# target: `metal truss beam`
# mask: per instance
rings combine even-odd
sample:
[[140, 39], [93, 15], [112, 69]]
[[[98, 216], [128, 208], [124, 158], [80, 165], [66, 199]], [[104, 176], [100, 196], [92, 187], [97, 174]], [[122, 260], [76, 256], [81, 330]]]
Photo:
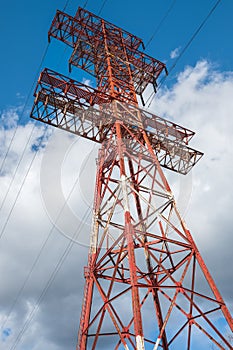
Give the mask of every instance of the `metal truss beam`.
[[128, 128], [132, 134], [132, 138], [127, 141], [131, 149], [132, 154], [137, 155], [137, 142], [134, 148], [132, 140], [134, 136], [141, 140], [141, 130], [146, 130], [153, 149], [161, 165], [166, 168], [182, 174], [187, 174], [200, 158], [203, 154], [198, 151], [188, 147], [186, 145], [193, 136], [193, 132], [174, 123], [170, 122], [151, 113], [130, 105], [119, 102], [111, 102], [111, 96], [85, 85], [72, 80], [62, 75], [47, 69], [45, 69], [40, 76], [35, 94], [36, 98], [31, 115], [32, 118], [62, 129], [100, 143], [106, 139], [115, 121], [119, 120], [123, 122], [127, 120]]
[[232, 349], [220, 321], [224, 320], [224, 326], [233, 331], [232, 318], [200, 254], [188, 229], [177, 208], [172, 192], [161, 167], [186, 175], [204, 154], [187, 146], [195, 133], [190, 130], [138, 107], [137, 95], [141, 96], [150, 83], [156, 89], [156, 80], [162, 72], [166, 72], [165, 64], [145, 54], [142, 40], [122, 29], [83, 9], [79, 8], [74, 18], [58, 10], [49, 31], [49, 38], [56, 38], [73, 48], [69, 63], [96, 76], [97, 88], [93, 88], [48, 69], [43, 70], [37, 84], [31, 117], [35, 119], [101, 144], [98, 158], [93, 216], [88, 263], [84, 270], [85, 286], [78, 338], [77, 350], [97, 349], [154, 350], [160, 348], [167, 350], [176, 348], [190, 350], [195, 342], [206, 348], [211, 344], [222, 350]]
[[[49, 32], [49, 38], [53, 37], [71, 46], [73, 50], [69, 63], [86, 71], [97, 78], [97, 85], [107, 91], [109, 87], [104, 79], [105, 74], [108, 70], [109, 63], [111, 64], [112, 76], [115, 86], [119, 91], [118, 96], [125, 97], [125, 100], [133, 101], [132, 91], [141, 96], [148, 84], [152, 84], [156, 89], [156, 80], [163, 70], [167, 73], [165, 64], [154, 58], [138, 50], [139, 46], [142, 45], [142, 40], [127, 32], [107, 22], [85, 10], [80, 9], [74, 18], [60, 11], [57, 12]], [[125, 94], [127, 89], [122, 89], [122, 85], [128, 87], [129, 93]], [[121, 49], [124, 45], [124, 50]], [[130, 68], [130, 73], [127, 69]]]

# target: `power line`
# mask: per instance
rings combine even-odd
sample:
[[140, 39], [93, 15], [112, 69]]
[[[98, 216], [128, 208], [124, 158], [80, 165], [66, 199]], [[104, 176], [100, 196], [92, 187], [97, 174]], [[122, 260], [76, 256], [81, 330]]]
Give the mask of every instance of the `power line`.
[[[61, 267], [66, 259], [75, 241], [70, 241], [61, 257], [58, 262], [55, 269], [51, 275], [48, 281], [37, 302], [37, 303], [25, 323], [16, 340], [16, 341], [11, 349], [14, 350], [18, 343], [27, 329], [33, 317], [35, 312], [38, 308], [40, 304], [56, 276]], [[200, 31], [212, 13], [221, 1], [219, 0], [215, 5], [206, 18], [202, 23], [186, 45], [171, 68], [170, 72], [175, 68], [176, 64], [187, 49], [196, 36]], [[41, 255], [42, 251], [40, 251], [38, 256], [34, 263], [27, 279], [23, 285], [23, 290], [28, 280], [31, 275], [33, 270]], [[17, 197], [17, 199], [23, 186], [29, 171], [36, 155], [36, 151], [33, 159], [27, 172]], [[172, 5], [160, 23], [160, 26], [168, 15], [174, 5], [175, 1], [173, 1]], [[148, 42], [147, 47], [153, 39], [157, 32], [159, 27], [158, 26], [156, 30]], [[98, 14], [99, 16], [105, 5], [107, 0], [104, 0], [102, 5]], [[48, 236], [41, 249], [43, 250], [49, 237], [51, 233], [51, 230]], [[76, 231], [75, 236], [78, 234], [80, 228]], [[69, 1], [67, 1], [66, 6], [68, 5]], [[88, 1], [86, 1], [85, 6], [86, 6]], [[0, 237], [3, 235], [1, 233]], [[12, 212], [14, 205], [11, 211]], [[85, 213], [84, 217], [87, 214]], [[21, 289], [20, 292], [21, 294]]]
[[85, 9], [88, 3], [88, 0], [86, 0], [83, 6], [84, 10]]
[[164, 16], [159, 23], [154, 32], [146, 44], [145, 47], [146, 48], [148, 47], [160, 29], [162, 25], [168, 16], [169, 14], [172, 10], [176, 2], [176, 0], [173, 0], [172, 4], [170, 6]]
[[[8, 156], [14, 140], [16, 136], [18, 129], [19, 131], [20, 121], [21, 121], [30, 97], [34, 88], [34, 86], [37, 80], [37, 76], [39, 75], [41, 68], [47, 54], [49, 46], [49, 43], [48, 43], [45, 50], [43, 55], [41, 61], [34, 78], [32, 85], [28, 94], [22, 111], [17, 123], [16, 127], [12, 136], [6, 152], [3, 160], [1, 165], [0, 172], [1, 173], [5, 164], [5, 162]], [[0, 209], [1, 210], [4, 204], [12, 186], [18, 170], [26, 151], [29, 143], [32, 137], [35, 127], [36, 124], [34, 124], [24, 148], [19, 160], [16, 166], [15, 171], [11, 180], [8, 188], [1, 204]], [[33, 157], [22, 183], [17, 195], [8, 215], [5, 223], [0, 234], [0, 239], [1, 239], [4, 233], [9, 220], [14, 208], [27, 177], [35, 158], [37, 151], [36, 151]], [[45, 131], [41, 139], [41, 143], [43, 139], [47, 128], [45, 128]]]
[[[34, 161], [38, 150], [34, 153], [34, 155], [25, 175], [22, 183], [14, 202], [12, 206], [8, 216], [0, 234], [0, 240], [4, 233], [10, 218], [21, 192], [24, 185], [27, 177]], [[35, 124], [34, 124], [29, 137], [22, 154], [20, 159], [17, 165], [9, 187], [0, 208], [0, 211], [3, 206], [12, 186], [13, 182], [15, 178], [21, 162], [26, 151], [28, 145], [32, 137], [33, 132], [35, 128]], [[18, 295], [10, 309], [10, 313], [14, 307], [26, 284], [28, 279], [29, 279], [38, 260], [42, 252], [43, 251], [40, 251], [38, 256], [34, 262], [32, 268], [18, 293]], [[36, 78], [35, 78], [27, 98], [24, 108], [25, 109], [28, 102], [29, 96], [31, 95], [35, 82]], [[43, 63], [45, 57], [47, 53], [48, 48], [48, 44], [39, 67], [38, 70], [40, 72], [41, 67]], [[15, 130], [14, 135], [11, 140], [11, 142], [9, 146], [8, 151], [5, 158], [6, 158], [8, 154], [17, 130], [19, 126], [19, 124], [18, 124], [16, 129]], [[68, 0], [65, 5], [63, 11], [65, 10], [69, 3], [69, 0]], [[88, 0], [84, 3], [84, 7], [88, 4]], [[8, 320], [10, 314], [9, 313], [7, 317]], [[42, 250], [43, 250], [46, 243], [45, 244], [42, 248]], [[37, 72], [36, 77], [38, 74]], [[6, 323], [7, 320], [4, 322]], [[102, 7], [103, 9], [103, 4]]]
[[[154, 32], [148, 41], [145, 46], [145, 50], [148, 47], [153, 40], [156, 35], [160, 29], [165, 20], [166, 19], [173, 8], [176, 2], [176, 0], [174, 0], [170, 6], [161, 20], [156, 28]], [[140, 73], [139, 71], [137, 75], [136, 78], [137, 79], [139, 77]]]
[[77, 177], [62, 207], [59, 212], [53, 225], [48, 234], [39, 251], [35, 260], [34, 261], [28, 274], [17, 294], [17, 295], [11, 306], [3, 324], [1, 328], [3, 329], [9, 318], [9, 317], [13, 310], [26, 285], [34, 270], [41, 256], [43, 251], [47, 244], [60, 217], [71, 196], [78, 181], [78, 177]]
[[63, 8], [63, 13], [65, 11], [70, 1], [71, 0], [67, 0]]
[[47, 282], [45, 287], [38, 298], [36, 303], [28, 316], [21, 329], [14, 343], [10, 348], [9, 350], [15, 350], [17, 345], [18, 345], [24, 334], [27, 330], [34, 316], [45, 296], [47, 292], [54, 280], [57, 274], [60, 270], [65, 261], [73, 246], [80, 233], [83, 226], [91, 212], [92, 211], [88, 208], [85, 213], [82, 219], [82, 224], [78, 227], [73, 236], [73, 239], [69, 241], [62, 255], [57, 263], [55, 268], [50, 276], [49, 280]]
[[[34, 77], [34, 79], [29, 92], [26, 99], [23, 109], [19, 118], [15, 129], [12, 136], [6, 152], [1, 165], [0, 172], [1, 173], [5, 164], [5, 162], [8, 156], [14, 140], [16, 136], [18, 130], [24, 113], [26, 109], [28, 102], [38, 78], [38, 74], [39, 75], [44, 61], [48, 51], [49, 45], [49, 43], [48, 43], [45, 50], [41, 60], [40, 64]], [[36, 124], [34, 123], [33, 127], [24, 148], [19, 160], [17, 164], [13, 175], [0, 207], [0, 212], [3, 207], [10, 191], [16, 176], [18, 170], [26, 151], [33, 134], [34, 131], [36, 127]], [[15, 206], [23, 185], [30, 170], [36, 155], [35, 153], [34, 156], [30, 165], [27, 172], [26, 176], [23, 181], [23, 183], [16, 197], [16, 199], [13, 205], [13, 207]], [[10, 213], [8, 216], [3, 228], [0, 234], [0, 239], [1, 239], [11, 215], [13, 208], [11, 208]], [[67, 0], [63, 10], [64, 12], [68, 5], [70, 1], [71, 0]], [[42, 139], [45, 135], [45, 133], [42, 137]]]
[[[11, 305], [3, 323], [0, 329], [4, 329], [5, 325], [7, 322], [11, 314], [21, 295], [36, 266], [42, 254], [42, 253], [46, 246], [61, 215], [65, 207], [70, 199], [77, 184], [79, 179], [79, 175], [81, 175], [85, 168], [93, 150], [95, 146], [95, 144], [94, 144], [87, 158], [83, 168], [82, 168], [75, 181], [64, 203], [57, 216], [53, 225], [48, 234], [39, 251], [36, 258], [33, 263], [29, 272], [23, 283], [16, 296], [16, 297]], [[77, 141], [79, 141], [81, 137], [79, 137]], [[69, 239], [72, 241], [71, 237]], [[67, 237], [66, 234], [65, 237]]]
[[[21, 294], [25, 287], [27, 282], [32, 274], [35, 267], [50, 237], [54, 227], [53, 227], [42, 246], [30, 270], [28, 275], [18, 293], [12, 305], [2, 328], [3, 328], [9, 317]], [[33, 163], [38, 152], [36, 151], [31, 161], [17, 195], [4, 225], [0, 235], [0, 239], [3, 235], [5, 230], [15, 206], [21, 192]], [[19, 123], [26, 107], [36, 81], [36, 77], [28, 94], [21, 116], [18, 121], [17, 127], [15, 129], [3, 161], [1, 166], [1, 170], [2, 170], [16, 134], [19, 126]], [[14, 180], [20, 164], [26, 151], [28, 145], [32, 137], [33, 132], [35, 128], [35, 124], [32, 129], [29, 137], [19, 161], [16, 167], [15, 172], [0, 209], [2, 208], [5, 202], [6, 198], [9, 193], [11, 187]], [[63, 260], [63, 255], [60, 260], [57, 266], [61, 265], [57, 270], [53, 272], [54, 278], [50, 279], [48, 289], [60, 268], [63, 263], [59, 263]], [[37, 71], [40, 71], [42, 65], [48, 49], [49, 44], [48, 44], [39, 67]], [[68, 0], [65, 5], [63, 11], [66, 9], [70, 1]], [[67, 199], [68, 200], [76, 184], [76, 181]], [[88, 0], [84, 3], [84, 7], [88, 4]], [[100, 12], [101, 12], [103, 8], [105, 3], [103, 3]], [[42, 142], [42, 138], [38, 148], [38, 150]], [[70, 244], [74, 245], [74, 241]], [[64, 209], [62, 207], [61, 211]], [[68, 255], [68, 251], [67, 253], [66, 257]], [[72, 248], [70, 247], [69, 251]], [[43, 136], [44, 138], [45, 132]], [[66, 202], [64, 205], [65, 206]], [[47, 289], [45, 292], [46, 293]]]
[[22, 182], [18, 192], [16, 196], [12, 206], [10, 210], [4, 225], [3, 226], [3, 227], [0, 234], [0, 239], [1, 239], [4, 233], [8, 223], [11, 215], [13, 211], [18, 199], [24, 185], [28, 175], [32, 166], [38, 151], [44, 139], [45, 134], [47, 129], [47, 125], [46, 127], [43, 135], [40, 139], [40, 141], [37, 147], [38, 147], [36, 151], [35, 151], [28, 168]]
[[[211, 9], [207, 15], [198, 27], [189, 40], [181, 52], [178, 56], [174, 63], [169, 70], [169, 74], [170, 73], [173, 71], [177, 64], [180, 59], [187, 50], [191, 44], [192, 42], [204, 26], [217, 7], [220, 4], [221, 0], [218, 0]], [[150, 101], [149, 105], [148, 103], [148, 108], [149, 108], [153, 100], [154, 96], [154, 92], [152, 92], [148, 99], [147, 98], [146, 104]], [[164, 82], [166, 78], [166, 76], [164, 76], [164, 77], [160, 82], [157, 90], [161, 87]], [[150, 98], [152, 97], [152, 99]], [[150, 100], [151, 99], [151, 102]]]
[[217, 7], [220, 4], [221, 0], [218, 0], [212, 8], [206, 17], [194, 33], [181, 52], [172, 66], [170, 70], [170, 73], [173, 70], [180, 59], [191, 44], [192, 42], [201, 30], [214, 11]]
[[22, 153], [16, 166], [14, 173], [12, 177], [9, 185], [2, 202], [0, 208], [0, 212], [3, 207], [5, 203], [7, 197], [9, 193], [12, 186], [13, 182], [15, 178], [20, 165], [24, 156], [28, 146], [31, 140], [33, 133], [35, 129], [35, 125], [34, 123], [30, 133], [29, 137], [26, 143]]
[[3, 159], [0, 169], [0, 173], [2, 173], [3, 168], [5, 164], [6, 159], [8, 156], [9, 152], [11, 148], [15, 137], [20, 124], [21, 119], [22, 120], [24, 112], [25, 112], [30, 96], [31, 97], [34, 86], [37, 81], [37, 78], [39, 74], [43, 63], [47, 54], [49, 46], [49, 43], [48, 43], [45, 50], [40, 63], [39, 68], [38, 68], [33, 81], [32, 85], [28, 94], [24, 105], [21, 113], [18, 120], [17, 125], [10, 140], [8, 147]]
[[[44, 52], [42, 56], [42, 58], [36, 73], [34, 77], [34, 79], [28, 94], [24, 105], [22, 111], [20, 115], [15, 129], [10, 140], [8, 147], [3, 159], [2, 164], [1, 162], [0, 173], [1, 173], [5, 164], [6, 160], [8, 156], [14, 140], [18, 131], [20, 123], [22, 119], [28, 103], [30, 97], [31, 97], [34, 87], [36, 83], [46, 56], [48, 51], [49, 45], [49, 43], [48, 43]], [[19, 160], [19, 161], [16, 166], [15, 171], [11, 180], [10, 184], [8, 188], [1, 204], [0, 209], [1, 210], [4, 204], [12, 186], [13, 182], [15, 178], [20, 165], [26, 151], [28, 145], [30, 141], [35, 128], [35, 124], [34, 124], [26, 144]], [[71, 0], [67, 0], [65, 6], [64, 5], [63, 12], [66, 9], [70, 1]], [[0, 235], [0, 240], [2, 236], [2, 232]]]
[[107, 1], [108, 0], [103, 0], [102, 5], [97, 15], [99, 16], [101, 13]]

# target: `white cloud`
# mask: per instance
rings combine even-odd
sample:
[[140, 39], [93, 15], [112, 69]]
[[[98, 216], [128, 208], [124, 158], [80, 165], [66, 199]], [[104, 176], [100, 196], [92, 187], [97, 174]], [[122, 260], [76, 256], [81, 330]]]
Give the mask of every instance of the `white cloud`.
[[190, 146], [204, 152], [204, 156], [193, 170], [193, 185], [192, 196], [188, 212], [185, 218], [202, 253], [207, 264], [215, 279], [218, 286], [230, 308], [233, 310], [232, 283], [233, 277], [231, 268], [233, 236], [231, 232], [233, 225], [233, 219], [231, 214], [233, 207], [232, 194], [232, 185], [233, 167], [232, 163], [233, 153], [233, 141], [232, 137], [233, 123], [233, 74], [229, 72], [218, 72], [208, 61], [200, 61], [193, 67], [188, 67], [178, 75], [177, 83], [172, 88], [161, 90], [159, 98], [155, 99], [151, 107], [158, 114], [173, 120], [177, 123], [187, 127], [196, 132]]
[[[159, 97], [152, 103], [151, 110], [157, 114], [172, 120], [197, 132], [190, 145], [206, 153], [192, 172], [192, 196], [185, 218], [223, 296], [232, 311], [232, 287], [230, 282], [233, 278], [231, 266], [232, 256], [232, 236], [231, 229], [233, 223], [232, 184], [233, 168], [232, 164], [233, 148], [232, 134], [233, 126], [233, 77], [231, 73], [222, 73], [214, 70], [209, 62], [201, 61], [194, 67], [187, 67], [178, 77], [176, 84], [169, 89], [159, 90]], [[51, 234], [39, 260], [4, 326], [4, 342], [0, 343], [0, 350], [13, 344], [29, 315], [37, 305], [38, 309], [28, 324], [27, 330], [17, 346], [19, 350], [29, 349], [38, 350], [46, 347], [51, 350], [74, 349], [75, 345], [83, 292], [83, 267], [86, 263], [88, 248], [75, 244], [43, 299], [37, 304], [42, 291], [69, 241], [55, 229]], [[17, 294], [51, 229], [51, 223], [45, 211], [41, 197], [40, 170], [45, 150], [40, 148], [0, 243], [0, 271], [2, 278], [0, 294], [0, 313], [2, 325]], [[75, 146], [67, 133], [62, 133], [63, 142], [71, 140], [71, 153], [67, 154], [62, 172], [62, 187], [66, 196], [75, 180], [74, 174], [81, 170], [86, 154], [82, 143]], [[5, 165], [5, 171], [0, 178], [2, 197], [7, 189], [17, 161], [33, 126], [29, 123], [18, 128], [15, 139]], [[1, 213], [1, 219], [4, 223], [33, 156], [32, 146], [43, 133], [43, 126], [37, 125], [6, 202]], [[16, 110], [5, 112], [7, 127], [0, 129], [2, 158], [13, 134], [18, 115]], [[80, 191], [76, 191], [70, 202], [71, 208], [79, 218], [84, 214], [76, 207], [87, 209], [90, 198], [89, 185], [87, 198], [81, 198]], [[89, 237], [89, 224], [83, 227], [84, 236]], [[81, 183], [81, 193], [85, 193], [83, 177]], [[73, 228], [66, 222], [68, 231]], [[80, 154], [74, 158], [71, 154]], [[54, 147], [54, 157], [57, 151]], [[93, 171], [88, 168], [89, 173]]]
[[179, 56], [180, 48], [181, 47], [178, 47], [176, 48], [170, 52], [170, 58], [173, 59], [177, 58]]
[[[2, 124], [1, 127], [7, 128], [11, 128], [16, 127], [17, 122], [18, 118], [18, 108], [14, 108], [12, 107], [7, 110], [3, 110], [1, 114], [1, 120]], [[7, 135], [3, 135], [1, 136], [5, 136]], [[3, 145], [0, 146], [3, 147]]]
[[[52, 225], [46, 213], [41, 199], [40, 178], [40, 168], [45, 149], [40, 147], [14, 209], [0, 241], [1, 256], [0, 261], [0, 271], [2, 278], [2, 287], [0, 293], [0, 314], [2, 333], [2, 342], [0, 342], [0, 349], [2, 350], [13, 345], [24, 324], [27, 326], [26, 331], [16, 348], [23, 349], [28, 346], [32, 349], [50, 348], [55, 350], [69, 348], [71, 344], [75, 345], [80, 306], [83, 290], [83, 265], [87, 258], [87, 249], [74, 244], [67, 258], [59, 271], [59, 275], [49, 289], [45, 296], [40, 300], [41, 294], [56, 266], [69, 241], [59, 232], [55, 229], [51, 231]], [[34, 154], [33, 146], [43, 134], [44, 130], [42, 125], [34, 127], [32, 136], [3, 207], [1, 211], [1, 230], [3, 228]], [[32, 130], [32, 123], [19, 126], [0, 179], [1, 189], [1, 199], [3, 199], [11, 181], [14, 171], [25, 145]], [[7, 130], [4, 124], [1, 130], [1, 139], [3, 136], [6, 142], [2, 146], [1, 159], [2, 161], [8, 145], [14, 132], [10, 118], [15, 121], [18, 116], [16, 112], [10, 113], [9, 110], [7, 122]], [[31, 267], [47, 238], [47, 242], [36, 265], [30, 274]], [[35, 341], [35, 335], [43, 329], [43, 335], [39, 342]], [[28, 275], [30, 277], [19, 295], [19, 291]], [[54, 313], [50, 313], [53, 299], [53, 308]], [[50, 322], [49, 315], [53, 319], [53, 323]], [[58, 329], [59, 337], [55, 336]], [[7, 333], [8, 328], [12, 331]]]

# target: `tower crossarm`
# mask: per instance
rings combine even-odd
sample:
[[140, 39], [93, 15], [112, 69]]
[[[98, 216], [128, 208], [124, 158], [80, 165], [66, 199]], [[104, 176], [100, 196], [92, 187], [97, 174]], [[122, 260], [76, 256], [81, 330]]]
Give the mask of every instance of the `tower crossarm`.
[[[192, 236], [178, 210], [170, 187], [161, 167], [186, 175], [204, 154], [188, 146], [195, 132], [154, 114], [138, 106], [138, 94], [143, 99], [142, 95], [149, 83], [156, 89], [156, 79], [166, 69], [165, 64], [145, 54], [142, 40], [80, 7], [74, 17], [60, 11], [56, 12], [48, 37], [54, 37], [70, 46], [73, 51], [68, 64], [81, 68], [96, 77], [96, 88], [88, 86], [46, 68], [41, 72], [34, 95], [35, 99], [31, 114], [31, 118], [101, 144], [97, 162], [96, 184], [94, 195], [93, 214], [88, 265], [84, 273], [86, 281], [76, 350], [101, 349], [107, 343], [112, 350], [121, 348], [138, 350], [159, 349], [167, 350], [181, 344], [188, 350], [199, 343], [204, 346], [210, 341], [220, 349], [233, 349], [225, 336], [227, 331], [233, 329], [232, 318], [196, 246]], [[221, 322], [224, 316], [228, 328]], [[148, 311], [151, 317], [147, 322]]]
[[[109, 51], [112, 61], [118, 67], [123, 65], [123, 67], [127, 64], [131, 67], [132, 79], [136, 93], [140, 95], [144, 92], [148, 84], [152, 84], [155, 90], [157, 85], [156, 81], [159, 75], [161, 74], [164, 69], [167, 75], [167, 72], [165, 64], [158, 60], [140, 51], [132, 51], [130, 48], [126, 47], [125, 55], [120, 54], [117, 44]], [[103, 50], [100, 54], [95, 49], [93, 41], [88, 42], [84, 40], [79, 40], [75, 46], [69, 62], [70, 67], [72, 65], [82, 69], [96, 77], [101, 76], [107, 68], [106, 63], [103, 65]], [[123, 74], [120, 80], [127, 81], [127, 76]]]
[[[168, 121], [142, 109], [115, 101], [112, 102], [111, 96], [50, 70], [44, 69], [40, 76], [35, 93], [35, 100], [31, 115], [32, 118], [100, 143], [109, 138], [114, 123], [118, 120], [125, 124], [131, 133], [141, 140], [141, 131], [145, 130], [161, 165], [169, 169], [180, 173], [185, 174], [192, 168], [201, 157], [202, 153], [186, 146], [188, 142], [195, 133], [174, 123]], [[129, 147], [136, 156], [137, 148], [130, 144]]]
[[[69, 65], [75, 66], [84, 70], [97, 78], [97, 86], [103, 85], [103, 90], [109, 89], [109, 87], [103, 79], [104, 76], [108, 75], [108, 81], [111, 77], [115, 85], [115, 90], [119, 90], [121, 85], [126, 84], [125, 90], [129, 89], [134, 91], [141, 97], [148, 84], [152, 84], [156, 90], [156, 80], [163, 70], [167, 73], [165, 64], [137, 49], [142, 45], [142, 40], [127, 32], [107, 22], [85, 10], [80, 8], [77, 15], [73, 17], [59, 11], [56, 14], [49, 32], [49, 38], [53, 37], [67, 44], [73, 48], [73, 52], [69, 61]], [[108, 68], [109, 62], [111, 63], [112, 73], [110, 78]], [[133, 97], [129, 94], [125, 99], [133, 102]], [[117, 96], [123, 96], [122, 89]]]
[[[90, 41], [102, 38], [102, 18], [101, 18], [86, 10], [82, 8], [79, 8], [75, 16], [71, 16], [63, 12], [58, 10], [56, 13], [49, 30], [49, 40], [51, 36], [56, 38], [64, 42], [71, 47], [75, 47], [77, 41], [81, 39], [81, 37], [85, 41]], [[105, 20], [105, 24], [107, 28], [113, 35], [120, 32], [125, 45], [133, 50], [136, 50], [140, 48], [144, 48], [143, 40], [136, 36], [124, 30]]]
[[136, 126], [141, 127], [147, 131], [147, 133], [156, 135], [159, 138], [163, 139], [164, 137], [168, 138], [172, 141], [179, 143], [183, 143], [187, 145], [195, 134], [193, 131], [168, 120], [160, 117], [149, 111], [145, 109], [140, 108], [137, 106], [127, 104], [116, 101], [117, 109], [117, 117], [123, 121], [127, 121], [136, 127]]
[[[39, 91], [47, 90], [55, 93], [61, 94], [68, 99], [73, 100], [83, 108], [89, 108], [92, 106], [98, 107], [104, 106], [102, 113], [104, 114], [106, 110], [109, 116], [113, 114], [111, 106], [109, 105], [113, 100], [110, 95], [84, 84], [69, 78], [64, 75], [47, 68], [45, 68], [40, 75], [35, 92], [35, 97]], [[193, 131], [168, 120], [160, 117], [144, 109], [142, 109], [136, 106], [123, 103], [116, 101], [116, 107], [114, 113], [114, 118], [121, 120], [130, 124], [134, 127], [140, 127], [146, 130], [150, 134], [156, 135], [159, 139], [167, 138], [178, 143], [183, 143], [188, 144], [195, 134]]]
[[41, 90], [42, 89], [47, 87], [52, 88], [54, 92], [63, 93], [78, 101], [87, 101], [87, 106], [94, 105], [101, 105], [112, 102], [112, 98], [110, 95], [96, 89], [88, 85], [79, 82], [68, 77], [64, 75], [47, 68], [44, 68], [39, 77], [36, 89], [37, 90], [39, 86]]

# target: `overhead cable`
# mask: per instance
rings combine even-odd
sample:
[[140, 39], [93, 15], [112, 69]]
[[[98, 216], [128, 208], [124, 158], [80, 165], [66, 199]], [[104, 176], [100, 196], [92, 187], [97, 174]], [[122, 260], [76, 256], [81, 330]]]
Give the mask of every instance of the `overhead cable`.
[[83, 6], [84, 10], [85, 9], [88, 3], [88, 0], [86, 0]]
[[22, 119], [28, 103], [29, 99], [31, 96], [34, 89], [34, 87], [37, 81], [38, 76], [41, 70], [41, 68], [47, 54], [49, 46], [49, 43], [48, 43], [45, 50], [40, 63], [39, 68], [38, 68], [33, 81], [32, 85], [28, 94], [24, 105], [19, 117], [16, 128], [15, 129], [10, 140], [7, 150], [4, 156], [3, 160], [1, 164], [0, 170], [0, 174], [1, 174], [5, 164], [7, 158], [15, 137], [21, 121]]
[[[27, 141], [25, 145], [22, 153], [19, 159], [14, 172], [7, 190], [3, 199], [0, 208], [0, 212], [3, 207], [5, 203], [7, 197], [13, 184], [15, 178], [22, 160], [23, 159], [27, 149], [32, 138], [33, 133], [35, 129], [35, 123], [34, 123], [30, 133]], [[0, 236], [1, 238], [1, 234]]]
[[98, 17], [100, 15], [107, 1], [108, 0], [103, 0], [102, 5], [98, 13]]
[[67, 0], [63, 8], [63, 12], [66, 10], [69, 4], [70, 0]]
[[154, 32], [146, 44], [145, 47], [146, 48], [150, 45], [156, 35], [160, 29], [162, 25], [168, 16], [169, 14], [172, 10], [176, 2], [176, 0], [173, 0], [173, 1], [165, 14], [159, 23]]
[[90, 208], [87, 208], [87, 209], [83, 217], [80, 225], [77, 229], [72, 238], [67, 244], [65, 250], [64, 250], [62, 255], [57, 263], [46, 284], [46, 285], [41, 293], [34, 306], [31, 310], [22, 327], [15, 341], [11, 347], [10, 346], [9, 350], [15, 350], [17, 346], [21, 340], [24, 334], [27, 330], [31, 323], [35, 314], [44, 298], [48, 290], [51, 286], [55, 278], [63, 265], [69, 254], [82, 229], [85, 223], [91, 212]]
[[27, 170], [20, 187], [18, 192], [16, 196], [12, 206], [1, 231], [0, 234], [0, 239], [1, 239], [4, 233], [8, 223], [11, 215], [13, 211], [18, 199], [24, 185], [28, 175], [30, 171], [36, 156], [38, 151], [40, 148], [44, 140], [45, 133], [47, 129], [47, 125], [45, 128], [45, 130], [43, 135], [40, 139], [40, 141], [37, 147], [38, 147], [36, 151], [35, 151], [30, 163]]
[[[201, 23], [188, 41], [187, 43], [178, 56], [174, 63], [168, 71], [169, 71], [170, 74], [174, 69], [176, 66], [178, 62], [187, 50], [191, 44], [198, 34], [202, 29], [206, 23], [217, 7], [220, 4], [221, 0], [218, 0], [211, 9], [208, 13], [207, 15]], [[149, 108], [153, 100], [154, 96], [154, 92], [152, 92], [148, 99], [147, 98], [146, 105], [149, 101], [148, 108]], [[166, 78], [166, 76], [164, 76], [163, 80], [162, 78], [158, 86], [157, 90], [161, 87], [164, 82]]]
[[[49, 232], [40, 249], [29, 271], [29, 272], [17, 294], [16, 297], [11, 305], [3, 323], [0, 329], [4, 329], [5, 326], [8, 321], [10, 316], [14, 309], [14, 308], [23, 292], [28, 281], [32, 275], [35, 268], [40, 259], [41, 256], [57, 224], [57, 223], [61, 216], [66, 206], [69, 201], [78, 182], [79, 178], [79, 177], [83, 172], [91, 155], [94, 148], [95, 148], [95, 144], [94, 144], [91, 151], [88, 156], [83, 167], [79, 173], [67, 197], [54, 222], [52, 227]], [[79, 141], [81, 137], [78, 136], [78, 140], [76, 141]], [[70, 240], [72, 240], [71, 237]]]
[[21, 296], [23, 291], [37, 264], [42, 254], [42, 253], [46, 246], [49, 240], [64, 209], [70, 199], [75, 187], [76, 187], [79, 177], [77, 177], [65, 201], [61, 209], [60, 209], [55, 221], [52, 226], [52, 227], [49, 232], [40, 249], [33, 263], [27, 276], [18, 292], [16, 297], [14, 300], [2, 325], [1, 328], [4, 329], [5, 325], [7, 322], [14, 308], [18, 301], [20, 296]]

